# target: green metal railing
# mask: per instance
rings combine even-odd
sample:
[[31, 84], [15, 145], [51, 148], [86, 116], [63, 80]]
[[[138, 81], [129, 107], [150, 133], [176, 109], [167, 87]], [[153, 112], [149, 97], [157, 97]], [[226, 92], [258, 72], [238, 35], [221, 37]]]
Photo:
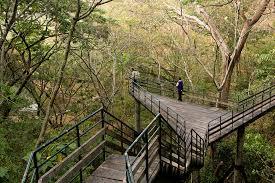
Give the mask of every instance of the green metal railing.
[[151, 112], [155, 115], [159, 113], [161, 113], [164, 119], [180, 134], [186, 133], [186, 120], [180, 115], [172, 109], [166, 105], [161, 102], [158, 98], [154, 96], [150, 93], [137, 82], [130, 80], [132, 84], [129, 84], [129, 90], [130, 94], [138, 100]]
[[[206, 91], [200, 91], [196, 89], [192, 88], [188, 85], [184, 83], [184, 88], [183, 92], [184, 98], [185, 100], [189, 100], [196, 103], [213, 106], [219, 104], [224, 106], [228, 108], [233, 108], [236, 104], [237, 102], [230, 98], [227, 102], [219, 102], [219, 99], [216, 93], [210, 91], [204, 92]], [[139, 81], [140, 86], [141, 86], [148, 91], [154, 93], [161, 95], [166, 96], [173, 98], [176, 98], [177, 94], [176, 84], [177, 82], [176, 81], [172, 81], [162, 80], [156, 78], [154, 79], [144, 78], [140, 78]]]
[[270, 85], [270, 86], [240, 101], [236, 107], [229, 112], [224, 114], [213, 120], [208, 123], [208, 130], [207, 132], [208, 136], [208, 140], [210, 143], [221, 138], [226, 135], [230, 133], [240, 126], [241, 126], [250, 122], [261, 116], [270, 110], [275, 107], [275, 85]]
[[[186, 161], [185, 140], [185, 136], [180, 136], [166, 121], [159, 113], [146, 128], [142, 132], [129, 147], [124, 154], [126, 163], [126, 174], [127, 182], [131, 183], [138, 182], [144, 180], [147, 182], [149, 182], [153, 180], [158, 172], [163, 172], [163, 169], [167, 164], [172, 174], [179, 177], [186, 174]], [[139, 149], [136, 156], [134, 157], [129, 156], [129, 153], [134, 149]]]
[[[101, 108], [96, 111], [90, 114], [78, 123], [66, 130], [56, 137], [50, 140], [44, 144], [39, 147], [31, 153], [21, 182], [23, 183], [36, 182], [40, 179], [40, 177], [60, 162], [78, 148], [99, 131], [103, 128], [112, 132], [113, 133], [106, 133], [100, 141], [94, 143], [93, 146], [97, 145], [102, 141], [106, 141], [111, 145], [106, 145], [101, 153], [97, 157], [90, 162], [86, 162], [87, 166], [80, 169], [80, 170], [77, 174], [71, 181], [83, 182], [85, 177], [87, 174], [86, 169], [92, 165], [94, 169], [101, 164], [99, 163], [105, 160], [106, 156], [116, 151], [121, 150], [122, 154], [134, 140], [139, 135], [136, 131], [126, 124], [111, 114], [103, 108]], [[79, 159], [75, 162], [71, 162], [71, 164], [77, 163], [77, 161], [81, 160], [81, 156], [79, 156]], [[53, 177], [52, 180], [57, 180], [57, 177]], [[64, 172], [71, 167], [65, 167], [68, 168], [62, 172]], [[116, 147], [114, 150], [112, 147]]]

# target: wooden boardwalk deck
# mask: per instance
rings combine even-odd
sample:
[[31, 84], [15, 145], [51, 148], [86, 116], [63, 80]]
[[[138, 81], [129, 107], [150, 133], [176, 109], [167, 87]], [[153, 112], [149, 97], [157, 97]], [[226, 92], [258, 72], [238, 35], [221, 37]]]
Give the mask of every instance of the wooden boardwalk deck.
[[271, 87], [271, 89], [264, 92], [259, 93], [256, 98], [249, 100], [245, 104], [240, 104], [239, 108], [234, 110], [230, 111], [223, 110], [219, 108], [201, 105], [183, 101], [183, 102], [167, 97], [151, 93], [143, 89], [138, 87], [134, 87], [134, 92], [132, 89], [132, 95], [140, 102], [152, 112], [156, 114], [160, 113], [174, 129], [177, 129], [176, 123], [185, 124], [187, 135], [191, 129], [195, 130], [197, 134], [205, 140], [207, 133], [209, 137], [209, 144], [216, 141], [231, 133], [242, 125], [246, 125], [254, 121], [266, 113], [274, 109], [275, 107], [275, 94]]
[[[208, 123], [212, 120], [228, 112], [228, 111], [223, 110], [215, 107], [209, 107], [183, 101], [183, 102], [163, 96], [152, 94], [152, 95], [160, 100], [160, 102], [172, 109], [173, 111], [177, 113], [183, 117], [186, 123], [186, 128], [188, 133], [191, 129], [194, 129], [202, 138], [205, 134], [208, 127]], [[179, 122], [183, 123], [185, 122], [181, 121], [183, 119], [179, 119]]]

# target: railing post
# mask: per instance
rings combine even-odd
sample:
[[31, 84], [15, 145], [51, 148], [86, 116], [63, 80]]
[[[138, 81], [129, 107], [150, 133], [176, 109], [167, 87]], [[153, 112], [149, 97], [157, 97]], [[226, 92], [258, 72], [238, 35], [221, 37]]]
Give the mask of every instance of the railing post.
[[177, 161], [178, 165], [178, 169], [177, 172], [179, 176], [180, 173], [180, 146], [181, 148], [180, 144], [180, 140], [179, 136], [181, 135], [177, 134], [177, 147], [178, 145], [177, 152], [178, 158]]
[[39, 169], [37, 159], [37, 155], [35, 154], [37, 154], [36, 150], [33, 154], [34, 161], [33, 159], [34, 163], [35, 173], [36, 180], [38, 183], [39, 177]]
[[172, 131], [170, 128], [170, 164], [172, 168], [172, 156], [173, 158], [172, 153]]
[[196, 134], [195, 133], [196, 137], [196, 148], [195, 146], [196, 152], [195, 151], [196, 158], [196, 163], [198, 166], [198, 138], [197, 140], [198, 135]]
[[[81, 146], [80, 137], [79, 127], [77, 124], [76, 128], [77, 140], [77, 147], [80, 147]], [[82, 169], [80, 169], [79, 172], [79, 179], [81, 183], [83, 182]], [[79, 158], [79, 162], [82, 158], [80, 154], [78, 158]]]
[[145, 132], [145, 136], [146, 150], [145, 159], [146, 163], [145, 161], [146, 165], [145, 164], [146, 168], [145, 166], [146, 180], [146, 182], [149, 182], [149, 156], [148, 152], [149, 154], [148, 150], [149, 151], [148, 147], [149, 149], [149, 145], [148, 142], [149, 144], [148, 139], [148, 131]]
[[190, 142], [191, 146], [190, 150], [191, 162], [189, 163], [193, 163], [193, 128], [191, 131]]
[[[105, 120], [104, 109], [102, 109], [101, 112], [101, 127], [104, 128]], [[103, 160], [105, 161], [106, 154], [105, 147], [103, 149]], [[102, 136], [102, 141], [106, 140], [105, 139], [105, 135]]]
[[161, 121], [161, 117], [160, 115], [158, 120], [159, 124], [159, 152], [160, 166], [160, 172], [162, 172], [161, 157], [161, 148], [162, 142], [161, 144], [162, 136], [162, 126]]

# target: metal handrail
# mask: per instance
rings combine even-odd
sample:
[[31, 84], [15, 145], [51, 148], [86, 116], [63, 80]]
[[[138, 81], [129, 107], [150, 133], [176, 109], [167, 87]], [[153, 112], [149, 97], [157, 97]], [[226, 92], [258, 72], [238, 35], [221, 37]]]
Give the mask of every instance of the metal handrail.
[[[275, 88], [275, 84], [270, 86], [244, 99], [239, 102], [236, 108], [212, 120], [208, 123], [207, 135], [207, 139], [209, 142], [209, 136], [210, 136], [215, 133], [220, 132], [226, 128], [231, 125], [233, 129], [233, 124], [237, 121], [251, 114], [253, 118], [253, 112], [260, 109], [265, 105], [272, 102], [274, 100], [271, 100], [275, 95], [273, 92]], [[264, 97], [269, 96], [266, 98]], [[212, 130], [217, 129], [214, 131]]]
[[[150, 143], [152, 139], [157, 132], [159, 133], [158, 139], [159, 143], [159, 148], [161, 148], [162, 140], [162, 135], [160, 135], [166, 131], [162, 131], [163, 125], [166, 124], [169, 128], [171, 131], [171, 133], [177, 136], [177, 140], [173, 139], [174, 141], [172, 142], [177, 143], [178, 147], [183, 147], [185, 150], [185, 143], [183, 146], [181, 142], [185, 142], [185, 140], [176, 132], [174, 128], [171, 127], [169, 123], [168, 124], [160, 113], [155, 116], [155, 117], [149, 124], [140, 134], [133, 142], [124, 153], [126, 165], [126, 174], [127, 182], [134, 183], [135, 179], [132, 166], [136, 163], [137, 159], [144, 153], [145, 153], [145, 167], [146, 173], [145, 171], [146, 176], [146, 180], [149, 181], [149, 174], [148, 169], [149, 171], [148, 158], [148, 146]], [[137, 153], [135, 158], [130, 161], [129, 154], [129, 152], [132, 152], [136, 145], [141, 145], [139, 152]], [[182, 152], [177, 151], [178, 157], [178, 161], [180, 161], [180, 153]], [[161, 160], [162, 155], [161, 154], [161, 150], [159, 150], [159, 159]], [[184, 158], [186, 161], [186, 151], [184, 151]], [[153, 128], [154, 124], [158, 125], [158, 128]], [[144, 144], [142, 144], [139, 142], [143, 140], [145, 140]], [[152, 134], [150, 138], [149, 136], [150, 132]], [[170, 137], [172, 141], [172, 136], [170, 136]], [[140, 164], [139, 161], [138, 164]]]
[[[147, 88], [160, 89], [161, 87], [161, 91], [171, 92], [176, 93], [176, 90], [175, 85], [176, 81], [166, 81], [159, 79], [151, 79], [145, 78], [147, 79], [139, 79], [140, 83], [145, 85], [141, 85], [144, 86], [146, 86]], [[218, 101], [218, 97], [209, 93], [201, 92], [193, 90], [187, 84], [187, 87], [184, 87], [184, 91], [183, 95], [185, 93], [197, 96], [201, 96], [203, 98], [200, 100], [207, 100], [208, 102], [210, 101], [206, 99], [212, 98], [213, 102], [223, 105], [226, 105], [230, 107], [234, 107], [236, 105], [236, 101], [232, 100], [233, 99], [228, 99], [228, 102], [220, 102]], [[172, 85], [168, 88], [165, 88], [164, 90], [163, 86], [160, 87], [161, 84], [164, 84], [162, 83]], [[151, 86], [153, 85], [157, 86], [155, 87]]]
[[[79, 122], [61, 133], [61, 134], [53, 138], [39, 147], [34, 150], [30, 155], [27, 164], [21, 183], [31, 182], [35, 181], [37, 182], [39, 178], [39, 170], [42, 166], [60, 153], [70, 144], [76, 141], [78, 141], [78, 147], [80, 144], [80, 138], [85, 135], [88, 131], [90, 131], [99, 125], [102, 124], [101, 128], [102, 126], [103, 128], [104, 124], [109, 125], [113, 125], [109, 121], [104, 119], [104, 115], [110, 116], [113, 119], [120, 124], [118, 128], [117, 126], [112, 126], [119, 132], [117, 133], [123, 134], [129, 138], [134, 140], [138, 133], [132, 128], [111, 114], [102, 107], [84, 118]], [[77, 130], [77, 137], [75, 138], [71, 141], [65, 146], [61, 149], [53, 154], [52, 156], [48, 157], [47, 157], [45, 161], [39, 164], [36, 155], [37, 153], [41, 153], [46, 147], [54, 143], [65, 135], [72, 131], [73, 130]], [[79, 131], [79, 126], [84, 123], [91, 118], [100, 112], [101, 114], [101, 120], [86, 128], [84, 132], [80, 134]], [[127, 133], [123, 132], [124, 128], [127, 132]], [[29, 180], [30, 174], [32, 174], [30, 179]], [[131, 133], [131, 135], [128, 135], [128, 133]]]
[[[160, 100], [158, 98], [147, 92], [147, 90], [145, 89], [136, 82], [132, 81], [132, 84], [128, 86], [133, 87], [129, 89], [130, 93], [134, 92], [133, 93], [134, 98], [135, 97], [134, 95], [135, 87], [137, 87], [145, 93], [144, 97], [146, 100], [146, 95], [147, 95], [151, 96], [147, 98], [149, 99], [151, 105], [149, 106], [152, 107], [148, 110], [151, 111], [153, 113], [151, 109], [152, 109], [153, 104], [155, 104], [159, 110], [158, 112], [160, 112], [160, 110], [164, 110], [162, 111], [166, 112], [167, 118], [168, 116], [176, 120], [176, 131], [178, 131], [178, 129], [183, 128], [185, 131], [186, 129], [186, 120], [180, 115], [172, 109], [166, 105], [160, 102]], [[177, 117], [175, 118], [174, 116], [170, 115], [169, 116], [169, 111], [175, 113]], [[179, 119], [182, 119], [183, 125], [179, 122]], [[154, 102], [155, 101], [157, 102]], [[162, 107], [163, 106], [165, 107]], [[168, 121], [168, 118], [167, 119]], [[186, 131], [185, 132], [186, 134]]]
[[[144, 97], [145, 99], [147, 94], [148, 95], [151, 97], [148, 97], [150, 105], [149, 108], [149, 112], [150, 110], [153, 114], [152, 109], [152, 103], [157, 105], [157, 107], [162, 108], [163, 111], [166, 111], [165, 108], [170, 110], [176, 114], [178, 119], [176, 121], [176, 130], [178, 134], [180, 130], [178, 130], [184, 128], [185, 140], [185, 146], [187, 153], [188, 151], [188, 147], [192, 146], [191, 145], [191, 143], [198, 144], [198, 142], [193, 142], [195, 141], [191, 138], [189, 143], [187, 140], [188, 140], [188, 136], [186, 139], [186, 133], [187, 135], [186, 128], [186, 120], [180, 115], [164, 104], [162, 104], [160, 105], [160, 100], [151, 94], [145, 89], [136, 82], [132, 81], [132, 85], [128, 85], [130, 86], [129, 92], [135, 97], [134, 91], [135, 93], [135, 87], [137, 87], [144, 92]], [[192, 151], [190, 151], [191, 155], [186, 154], [186, 159], [192, 157]], [[184, 122], [184, 123], [183, 127], [179, 121], [180, 117]], [[190, 129], [190, 134], [189, 132], [190, 137], [192, 137], [192, 130], [195, 131], [193, 130], [195, 129]], [[196, 136], [197, 134], [199, 140], [203, 139], [200, 135], [196, 133]], [[202, 154], [204, 154], [205, 148], [202, 148]], [[205, 142], [204, 141], [202, 145], [203, 147], [205, 146]], [[167, 119], [169, 119], [168, 116], [168, 111], [167, 114]], [[166, 106], [164, 108], [160, 106]], [[154, 102], [153, 99], [156, 101], [158, 102]], [[171, 117], [175, 119], [172, 115]], [[164, 116], [161, 117], [165, 118]], [[160, 113], [160, 110], [159, 111]]]

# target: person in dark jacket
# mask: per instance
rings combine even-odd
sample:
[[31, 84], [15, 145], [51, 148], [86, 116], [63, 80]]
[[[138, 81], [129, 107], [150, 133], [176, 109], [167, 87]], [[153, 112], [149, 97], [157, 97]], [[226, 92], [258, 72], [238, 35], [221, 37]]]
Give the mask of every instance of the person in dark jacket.
[[178, 93], [178, 100], [181, 101], [182, 101], [183, 86], [183, 82], [179, 76], [179, 79], [176, 85]]

